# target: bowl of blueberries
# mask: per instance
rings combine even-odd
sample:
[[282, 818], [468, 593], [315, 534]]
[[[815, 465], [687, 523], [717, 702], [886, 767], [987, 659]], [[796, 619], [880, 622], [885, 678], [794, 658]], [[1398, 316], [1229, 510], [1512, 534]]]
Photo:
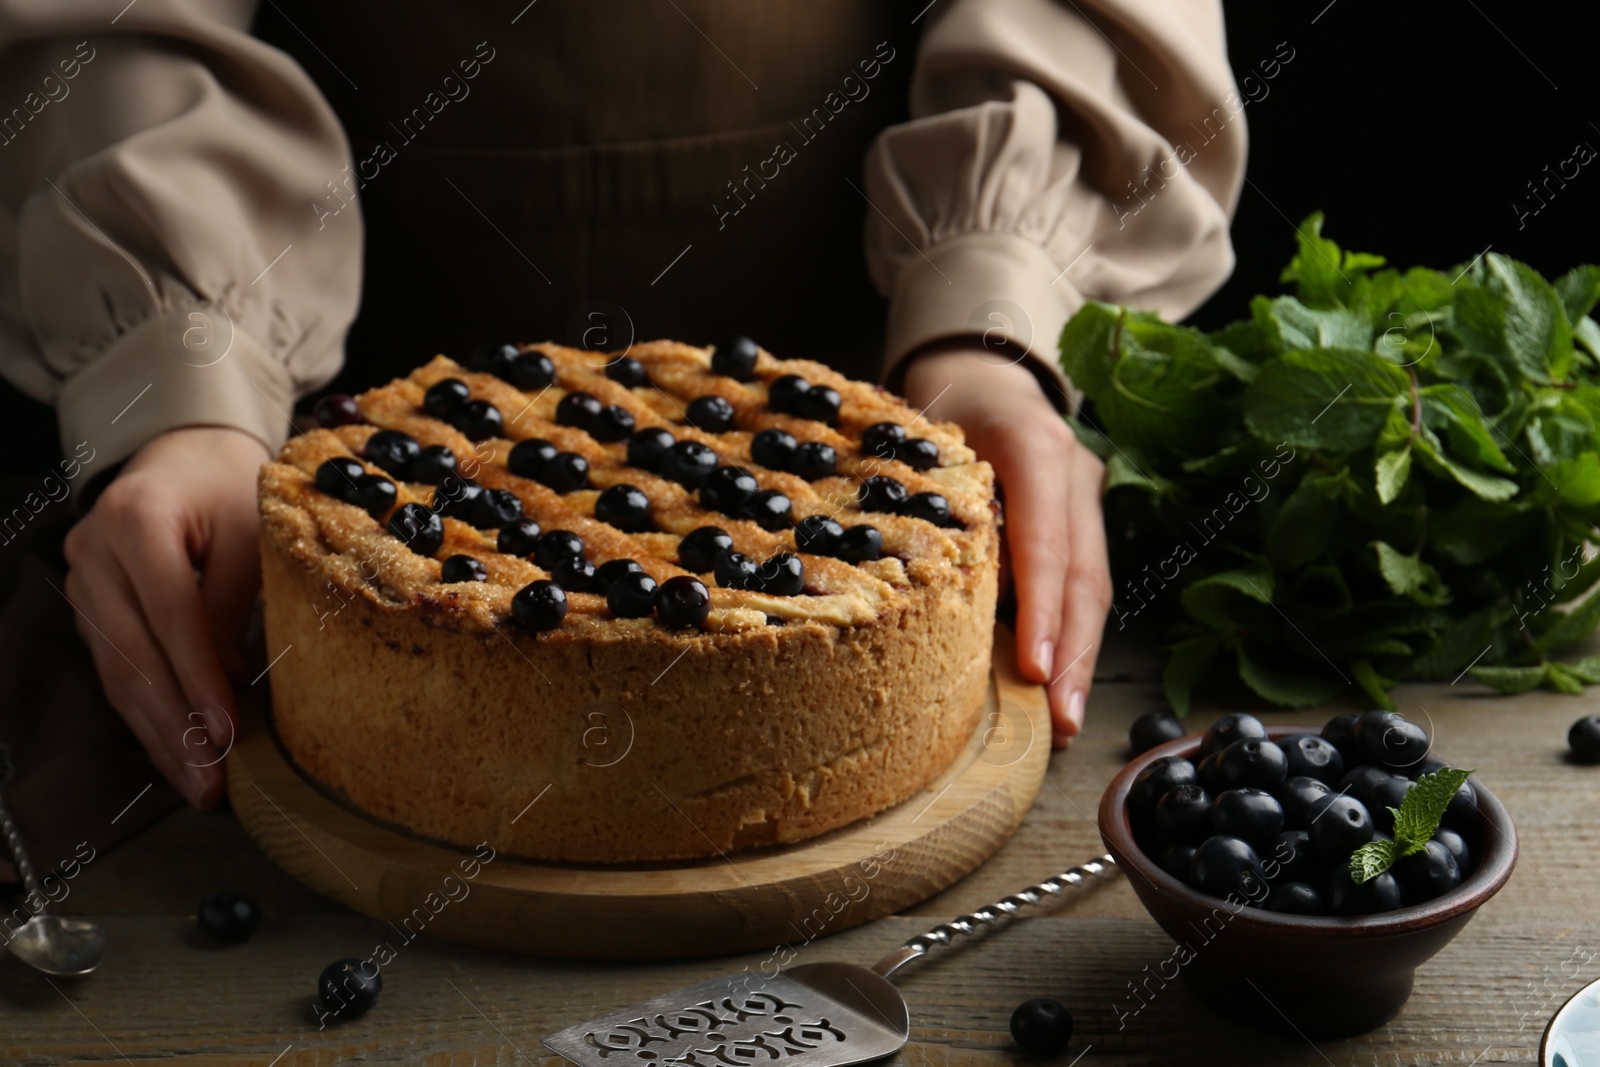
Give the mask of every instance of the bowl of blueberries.
[[1340, 714], [1314, 734], [1298, 726], [1266, 726], [1249, 714], [1225, 715], [1201, 734], [1184, 736], [1176, 720], [1164, 715], [1141, 719], [1131, 736], [1138, 755], [1115, 777], [1102, 797], [1098, 818], [1102, 837], [1146, 909], [1177, 944], [1171, 956], [1134, 983], [1133, 993], [1143, 1002], [1180, 975], [1213, 1008], [1258, 1028], [1332, 1037], [1367, 1032], [1394, 1017], [1411, 993], [1414, 970], [1441, 950], [1509, 879], [1517, 857], [1516, 833], [1506, 809], [1482, 783], [1438, 759], [1426, 730], [1392, 711]]

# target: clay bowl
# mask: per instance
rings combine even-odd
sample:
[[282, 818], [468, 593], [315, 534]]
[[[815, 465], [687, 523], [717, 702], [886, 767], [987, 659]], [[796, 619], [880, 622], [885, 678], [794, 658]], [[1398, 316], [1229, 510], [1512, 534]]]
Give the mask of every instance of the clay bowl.
[[[1477, 824], [1464, 833], [1474, 858], [1475, 868], [1459, 887], [1431, 901], [1385, 913], [1353, 917], [1296, 916], [1280, 914], [1201, 894], [1166, 873], [1135, 844], [1126, 802], [1134, 777], [1152, 762], [1165, 756], [1195, 757], [1201, 738], [1193, 735], [1164, 744], [1137, 757], [1114, 778], [1100, 800], [1099, 825], [1102, 838], [1150, 915], [1177, 944], [1174, 954], [1136, 983], [1141, 989], [1129, 995], [1147, 999], [1179, 972], [1200, 998], [1221, 1012], [1253, 1027], [1327, 1037], [1346, 1036], [1371, 1030], [1396, 1016], [1412, 991], [1414, 970], [1448, 944], [1509, 878], [1517, 858], [1516, 832], [1506, 808], [1475, 776], [1472, 781], [1478, 800]], [[1270, 726], [1267, 733], [1273, 741], [1308, 731], [1300, 726]]]

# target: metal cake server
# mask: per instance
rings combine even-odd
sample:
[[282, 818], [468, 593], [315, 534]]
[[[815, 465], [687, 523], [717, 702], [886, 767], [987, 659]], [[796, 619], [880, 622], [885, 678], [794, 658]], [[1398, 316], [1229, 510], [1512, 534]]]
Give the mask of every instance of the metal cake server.
[[[0, 830], [24, 884], [27, 898], [40, 901], [40, 910], [13, 933], [7, 942], [9, 952], [32, 967], [49, 975], [67, 977], [86, 975], [99, 967], [104, 955], [107, 938], [102, 928], [90, 921], [48, 914], [43, 909], [44, 896], [15, 824], [0, 797]], [[14, 770], [9, 744], [0, 741], [0, 791], [8, 784]]]
[[844, 1067], [894, 1054], [909, 1038], [909, 1012], [903, 997], [888, 979], [898, 968], [963, 934], [996, 925], [1026, 905], [1033, 905], [1116, 867], [1111, 855], [1104, 855], [913, 938], [870, 968], [839, 962], [821, 962], [793, 967], [772, 976], [750, 972], [703, 981], [544, 1037], [545, 1047], [581, 1067], [620, 1067], [627, 1065], [706, 1067], [736, 1067], [782, 1059], [786, 1067]]

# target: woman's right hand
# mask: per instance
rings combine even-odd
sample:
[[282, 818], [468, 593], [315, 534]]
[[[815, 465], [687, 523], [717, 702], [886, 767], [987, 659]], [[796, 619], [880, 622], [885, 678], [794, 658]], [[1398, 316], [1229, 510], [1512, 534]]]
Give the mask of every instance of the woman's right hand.
[[90, 648], [108, 700], [126, 720], [164, 776], [197, 808], [209, 808], [221, 798], [225, 782], [221, 757], [235, 738], [237, 719], [231, 688], [243, 672], [243, 637], [259, 584], [257, 477], [260, 466], [271, 458], [264, 444], [246, 433], [221, 427], [187, 427], [166, 432], [141, 447], [66, 537], [66, 592], [76, 610], [78, 628]]

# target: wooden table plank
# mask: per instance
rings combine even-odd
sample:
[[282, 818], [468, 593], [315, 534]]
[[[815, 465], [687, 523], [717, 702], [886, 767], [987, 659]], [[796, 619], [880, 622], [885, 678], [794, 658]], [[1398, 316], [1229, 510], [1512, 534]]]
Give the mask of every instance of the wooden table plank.
[[[550, 1030], [702, 977], [764, 964], [770, 953], [684, 963], [635, 965], [553, 963], [423, 939], [398, 947], [379, 1007], [363, 1021], [319, 1031], [310, 1004], [315, 976], [333, 957], [365, 954], [394, 931], [313, 896], [259, 856], [229, 814], [180, 811], [82, 871], [61, 910], [98, 917], [110, 931], [109, 961], [97, 976], [75, 984], [50, 983], [10, 960], [0, 961], [0, 1063], [24, 1065], [126, 1061], [263, 1067], [282, 1052], [281, 1067], [344, 1063], [557, 1064], [537, 1043]], [[1569, 994], [1600, 975], [1595, 883], [1600, 872], [1600, 771], [1564, 761], [1566, 727], [1596, 701], [1539, 692], [1507, 701], [1462, 687], [1412, 687], [1398, 694], [1403, 711], [1433, 725], [1439, 753], [1458, 765], [1473, 766], [1509, 807], [1520, 831], [1523, 857], [1510, 884], [1441, 955], [1420, 970], [1414, 997], [1393, 1023], [1361, 1038], [1318, 1042], [1264, 1035], [1211, 1015], [1177, 982], [1158, 990], [1142, 1008], [1128, 990], [1172, 950], [1119, 875], [992, 935], [908, 967], [898, 979], [913, 1012], [913, 1043], [892, 1062], [912, 1067], [1016, 1062], [1005, 1028], [1013, 1006], [1032, 995], [1057, 996], [1076, 1013], [1079, 1035], [1062, 1063], [1088, 1048], [1083, 1064], [1207, 1063], [1299, 1065], [1528, 1063], [1546, 1020]], [[868, 963], [933, 922], [976, 907], [1101, 851], [1093, 818], [1100, 791], [1124, 759], [1126, 726], [1160, 699], [1138, 658], [1109, 659], [1083, 737], [1053, 758], [1045, 789], [1017, 835], [975, 874], [907, 913], [797, 947], [799, 961], [837, 958]], [[228, 949], [205, 944], [189, 915], [206, 889], [243, 888], [261, 900], [267, 916], [253, 940]], [[1330, 712], [1270, 715], [1315, 728]]]

